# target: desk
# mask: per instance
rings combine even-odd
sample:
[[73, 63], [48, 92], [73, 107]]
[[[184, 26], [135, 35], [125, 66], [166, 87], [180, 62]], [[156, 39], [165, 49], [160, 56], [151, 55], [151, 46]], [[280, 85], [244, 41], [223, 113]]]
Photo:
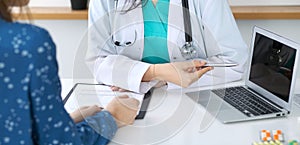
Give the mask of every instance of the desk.
[[[144, 120], [138, 120], [131, 126], [124, 127], [118, 130], [116, 135], [110, 144], [110, 145], [121, 144], [144, 144], [185, 145], [249, 145], [254, 141], [259, 141], [259, 131], [263, 129], [267, 129], [271, 130], [275, 129], [279, 129], [283, 131], [285, 140], [294, 139], [300, 140], [300, 108], [293, 104], [292, 114], [288, 117], [275, 119], [261, 120], [230, 124], [221, 124], [218, 120], [214, 120], [206, 129], [200, 131], [200, 122], [204, 117], [205, 109], [183, 94], [186, 91], [190, 91], [201, 90], [199, 89], [189, 89], [181, 91], [176, 90], [171, 91], [167, 91], [164, 89], [156, 89], [153, 94], [149, 109]], [[72, 87], [72, 80], [62, 80], [63, 89], [65, 90]], [[242, 84], [238, 82], [227, 85], [228, 86]]]

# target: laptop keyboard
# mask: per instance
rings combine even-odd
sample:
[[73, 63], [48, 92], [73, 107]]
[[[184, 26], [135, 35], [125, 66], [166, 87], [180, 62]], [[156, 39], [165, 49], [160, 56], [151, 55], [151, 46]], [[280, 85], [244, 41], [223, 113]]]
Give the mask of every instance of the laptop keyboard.
[[212, 90], [212, 92], [213, 92], [227, 102], [246, 115], [250, 117], [252, 116], [256, 116], [273, 113], [280, 112], [280, 110], [271, 105], [262, 99], [258, 97], [254, 94], [243, 87], [231, 87], [233, 88], [220, 89]]

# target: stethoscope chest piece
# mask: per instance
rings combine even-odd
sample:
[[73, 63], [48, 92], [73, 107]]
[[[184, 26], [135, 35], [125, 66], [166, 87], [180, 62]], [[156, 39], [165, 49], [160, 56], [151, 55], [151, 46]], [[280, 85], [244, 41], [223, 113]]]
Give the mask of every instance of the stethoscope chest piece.
[[192, 59], [196, 57], [197, 54], [195, 53], [197, 52], [195, 47], [193, 46], [192, 42], [187, 42], [186, 44], [185, 42], [185, 46], [184, 44], [180, 49], [181, 54], [183, 58], [189, 60], [187, 59]]

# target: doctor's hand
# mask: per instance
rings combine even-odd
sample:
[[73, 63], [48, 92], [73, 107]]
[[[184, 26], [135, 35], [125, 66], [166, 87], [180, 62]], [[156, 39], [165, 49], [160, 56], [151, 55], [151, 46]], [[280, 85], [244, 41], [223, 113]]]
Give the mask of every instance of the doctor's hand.
[[134, 121], [137, 114], [137, 111], [139, 106], [139, 102], [137, 99], [131, 98], [130, 98], [127, 95], [121, 96], [115, 98], [109, 103], [105, 109], [112, 114], [119, 128], [120, 127], [127, 125], [133, 124]]
[[144, 78], [149, 78], [157, 80], [162, 80], [170, 82], [183, 87], [185, 88], [189, 86], [193, 83], [197, 81], [202, 75], [209, 71], [213, 69], [213, 67], [203, 67], [206, 63], [207, 62], [196, 60], [187, 62], [176, 62], [164, 64], [157, 64], [150, 66], [150, 67], [144, 76]]
[[78, 123], [84, 120], [84, 118], [95, 115], [97, 113], [101, 111], [102, 109], [103, 108], [96, 106], [98, 105], [95, 105], [91, 106], [85, 106], [81, 107], [75, 111], [71, 113], [70, 114], [71, 117], [75, 123]]

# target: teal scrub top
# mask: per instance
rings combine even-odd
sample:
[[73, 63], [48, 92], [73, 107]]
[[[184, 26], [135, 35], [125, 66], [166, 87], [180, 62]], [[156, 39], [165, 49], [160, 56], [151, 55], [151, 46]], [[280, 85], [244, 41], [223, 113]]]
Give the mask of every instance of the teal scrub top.
[[143, 7], [144, 29], [144, 48], [142, 61], [145, 62], [153, 64], [167, 63], [170, 62], [168, 49], [167, 42], [168, 22], [169, 4], [169, 0], [159, 0], [155, 7], [151, 0], [147, 0]]

